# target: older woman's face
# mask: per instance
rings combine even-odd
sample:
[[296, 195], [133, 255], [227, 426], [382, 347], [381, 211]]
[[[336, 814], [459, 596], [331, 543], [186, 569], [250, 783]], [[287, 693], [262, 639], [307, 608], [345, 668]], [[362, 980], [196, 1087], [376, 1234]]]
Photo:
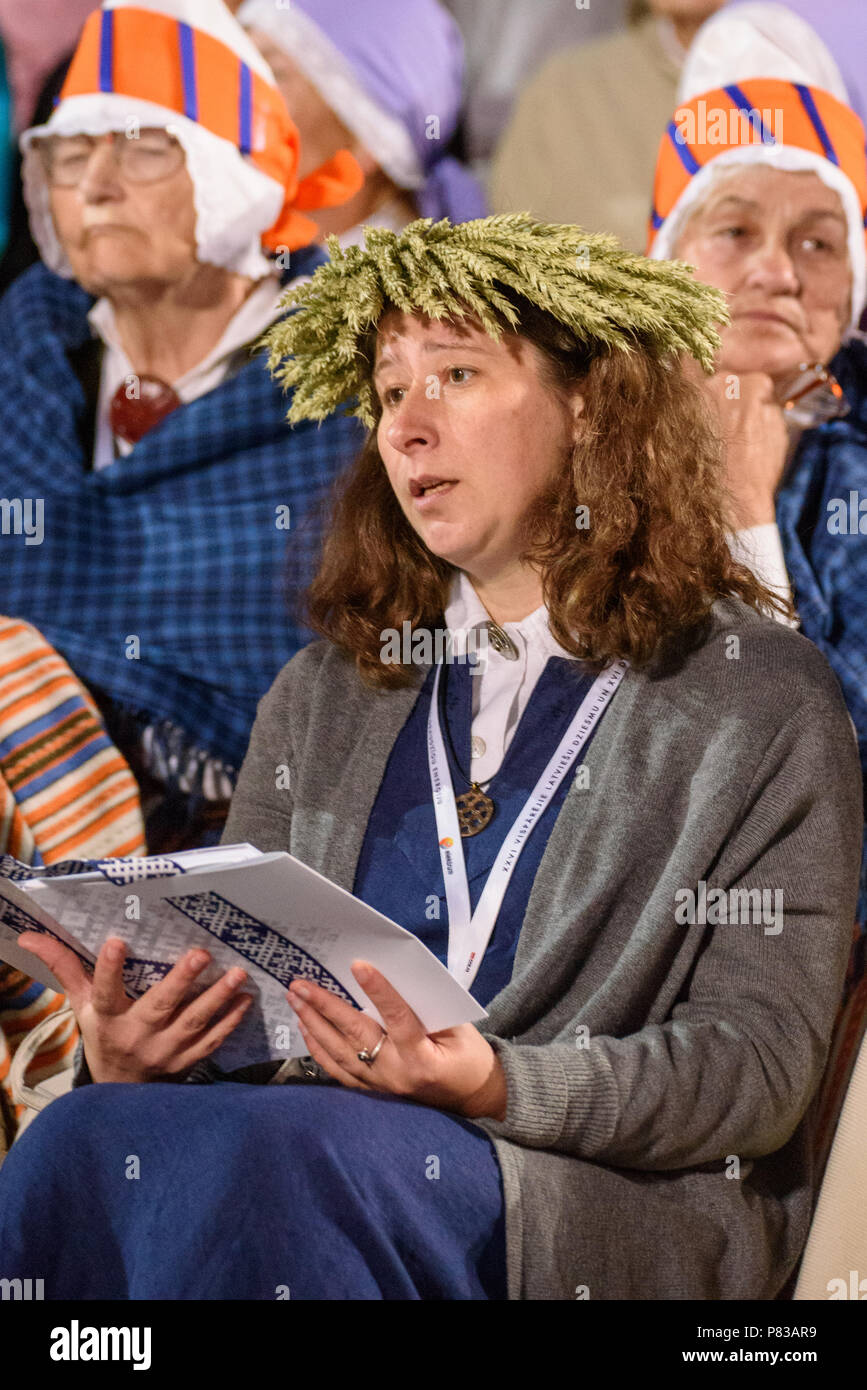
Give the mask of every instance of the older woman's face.
[[498, 344], [471, 322], [452, 324], [394, 311], [383, 318], [378, 335], [375, 383], [383, 411], [377, 434], [379, 450], [401, 508], [430, 551], [478, 579], [493, 580], [514, 565], [521, 549], [521, 524], [532, 502], [557, 475], [573, 443], [581, 399], [565, 400], [544, 380], [542, 354], [527, 340], [509, 335]]
[[110, 142], [105, 139], [94, 146], [79, 181], [73, 187], [50, 187], [51, 208], [57, 233], [77, 281], [92, 293], [111, 296], [127, 286], [145, 283], [176, 283], [187, 277], [196, 263], [196, 218], [192, 181], [184, 163], [167, 177], [154, 182], [130, 181], [121, 169]]
[[722, 348], [717, 365], [718, 371], [761, 372], [781, 380], [792, 375], [802, 362], [828, 362], [837, 351], [849, 319], [851, 276], [847, 243], [847, 225], [839, 195], [812, 173], [758, 167], [738, 169], [718, 185], [685, 227], [674, 254], [694, 265], [701, 279], [727, 292], [733, 322], [722, 331]]

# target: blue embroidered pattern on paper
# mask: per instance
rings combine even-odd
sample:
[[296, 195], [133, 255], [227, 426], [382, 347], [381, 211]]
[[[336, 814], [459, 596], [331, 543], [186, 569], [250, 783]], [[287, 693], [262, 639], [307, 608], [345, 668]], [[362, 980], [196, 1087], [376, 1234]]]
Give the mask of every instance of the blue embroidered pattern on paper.
[[[18, 935], [28, 931], [36, 932], [51, 937], [76, 955], [88, 974], [92, 975], [94, 967], [92, 960], [70, 945], [51, 929], [19, 907], [0, 897], [0, 922], [7, 926]], [[126, 990], [132, 997], [138, 997], [164, 977], [172, 967], [170, 963], [150, 961], [128, 956], [123, 965], [123, 979]]]
[[12, 881], [58, 877], [97, 871], [114, 884], [123, 885], [143, 880], [175, 876], [186, 873], [183, 866], [171, 858], [154, 856], [146, 857], [108, 858], [97, 860], [66, 860], [57, 862], [49, 866], [27, 865], [9, 855], [2, 855], [0, 859], [0, 878]]
[[18, 935], [31, 931], [50, 936], [68, 949], [73, 950], [75, 954], [89, 973], [93, 973], [93, 964], [87, 957], [67, 943], [56, 933], [19, 907], [0, 897], [0, 922], [7, 926]]
[[147, 858], [106, 859], [93, 862], [93, 866], [109, 881], [120, 886], [144, 880], [175, 876], [187, 872], [182, 866], [172, 859], [152, 856]]
[[332, 974], [304, 949], [216, 893], [209, 891], [164, 900], [288, 988], [293, 979], [300, 977], [311, 980], [356, 1007], [356, 1003]]
[[153, 985], [159, 983], [166, 975], [172, 967], [169, 962], [157, 962], [128, 957], [124, 963], [123, 972], [124, 985], [128, 993], [137, 998]]

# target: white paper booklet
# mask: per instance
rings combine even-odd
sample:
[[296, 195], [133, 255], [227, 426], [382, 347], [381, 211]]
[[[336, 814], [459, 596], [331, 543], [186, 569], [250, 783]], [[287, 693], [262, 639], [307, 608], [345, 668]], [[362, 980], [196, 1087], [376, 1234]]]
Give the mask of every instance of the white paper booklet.
[[203, 989], [236, 964], [249, 973], [242, 991], [254, 995], [254, 1005], [212, 1059], [226, 1072], [253, 1063], [305, 1055], [307, 1051], [285, 993], [293, 978], [308, 978], [382, 1021], [350, 971], [350, 962], [363, 957], [378, 968], [412, 1007], [428, 1033], [487, 1017], [486, 1012], [416, 937], [287, 853], [263, 854], [247, 844], [181, 852], [172, 856], [72, 862], [35, 870], [7, 856], [0, 858], [0, 958], [53, 989], [63, 988], [40, 961], [17, 944], [17, 936], [27, 930], [47, 932], [75, 951], [89, 971], [107, 935], [117, 935], [127, 942], [129, 952], [123, 972], [128, 995], [136, 997], [162, 978], [185, 952], [196, 945], [209, 951], [213, 962], [198, 979], [196, 989]]

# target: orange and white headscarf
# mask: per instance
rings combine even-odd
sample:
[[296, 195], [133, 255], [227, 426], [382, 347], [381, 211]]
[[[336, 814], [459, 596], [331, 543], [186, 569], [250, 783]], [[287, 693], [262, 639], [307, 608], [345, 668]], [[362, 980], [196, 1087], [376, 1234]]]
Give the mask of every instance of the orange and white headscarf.
[[168, 128], [183, 147], [194, 187], [198, 259], [259, 279], [271, 269], [264, 251], [294, 250], [309, 243], [319, 230], [306, 213], [346, 202], [363, 184], [363, 172], [348, 150], [299, 181], [299, 136], [265, 60], [220, 0], [106, 0], [85, 25], [54, 113], [45, 125], [28, 129], [21, 137], [24, 187], [34, 238], [48, 267], [69, 278], [72, 272], [53, 225], [48, 184], [35, 141], [47, 136], [92, 135], [150, 127]]
[[848, 104], [847, 93], [836, 62], [811, 25], [779, 4], [756, 3], [720, 12], [703, 26], [688, 56], [681, 80], [679, 105], [662, 138], [658, 156], [648, 237], [648, 256], [672, 259], [687, 219], [706, 199], [713, 182], [736, 167], [764, 164], [783, 170], [813, 172], [839, 195], [847, 221], [849, 254], [852, 277], [851, 327], [856, 327], [867, 302], [867, 155], [863, 123]]

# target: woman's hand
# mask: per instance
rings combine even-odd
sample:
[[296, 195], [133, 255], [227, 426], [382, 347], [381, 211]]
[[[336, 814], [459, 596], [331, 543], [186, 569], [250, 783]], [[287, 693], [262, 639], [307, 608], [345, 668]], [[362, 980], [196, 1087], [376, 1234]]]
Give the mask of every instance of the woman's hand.
[[190, 989], [211, 958], [205, 950], [191, 950], [159, 981], [134, 1002], [124, 992], [122, 968], [126, 955], [125, 943], [110, 936], [99, 951], [92, 980], [73, 951], [48, 936], [30, 932], [20, 935], [18, 944], [39, 958], [59, 980], [77, 1017], [90, 1074], [95, 1082], [144, 1082], [163, 1076], [177, 1076], [216, 1050], [237, 1026], [253, 999], [249, 995], [235, 996], [247, 973], [235, 967], [193, 1000], [188, 999]]
[[428, 1035], [409, 1006], [378, 970], [362, 960], [352, 964], [352, 972], [385, 1021], [387, 1033], [372, 1066], [358, 1059], [357, 1052], [366, 1049], [371, 1053], [383, 1035], [380, 1024], [326, 990], [308, 981], [294, 981], [287, 996], [299, 1019], [300, 1030], [311, 1057], [334, 1079], [351, 1088], [389, 1093], [472, 1118], [489, 1117], [500, 1120], [505, 1117], [507, 1097], [505, 1076], [497, 1053], [472, 1024], [465, 1024]]
[[726, 451], [727, 483], [734, 506], [733, 523], [738, 530], [776, 521], [775, 496], [785, 469], [789, 438], [783, 411], [774, 394], [774, 383], [770, 376], [755, 372], [736, 375], [720, 373], [704, 380], [704, 389], [716, 407]]

